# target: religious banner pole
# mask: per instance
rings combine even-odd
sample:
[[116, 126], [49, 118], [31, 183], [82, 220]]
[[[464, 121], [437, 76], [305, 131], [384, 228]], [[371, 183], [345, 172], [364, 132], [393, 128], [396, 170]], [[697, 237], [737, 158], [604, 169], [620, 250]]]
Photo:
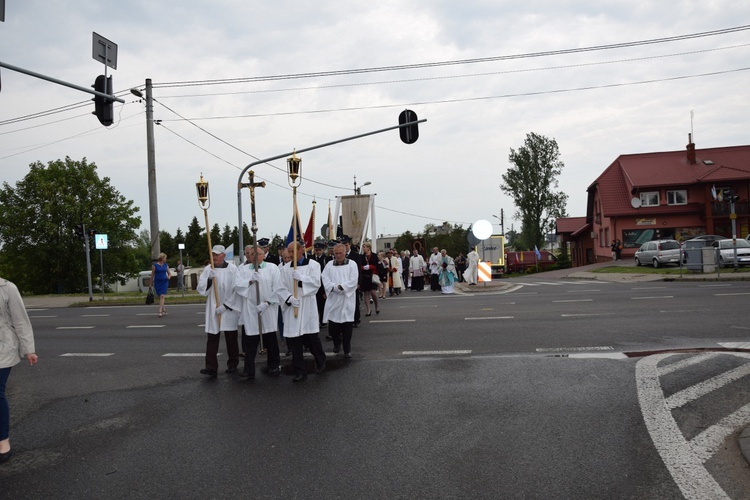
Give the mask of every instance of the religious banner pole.
[[[207, 181], [205, 181], [201, 172], [200, 180], [196, 183], [196, 187], [199, 205], [204, 212], [208, 249], [210, 260], [211, 270], [215, 269], [211, 242], [209, 221], [207, 212], [210, 205], [209, 187]], [[214, 276], [213, 288], [216, 307], [220, 306], [218, 287], [218, 282]], [[220, 330], [221, 324], [221, 316], [219, 313], [218, 318], [218, 325]]]

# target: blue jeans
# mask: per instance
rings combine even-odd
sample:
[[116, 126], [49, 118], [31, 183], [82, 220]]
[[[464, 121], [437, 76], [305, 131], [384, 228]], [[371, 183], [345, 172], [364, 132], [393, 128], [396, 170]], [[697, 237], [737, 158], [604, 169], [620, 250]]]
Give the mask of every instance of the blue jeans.
[[9, 425], [10, 421], [9, 412], [9, 404], [5, 393], [6, 385], [11, 369], [10, 367], [0, 369], [0, 441], [6, 440], [9, 436]]

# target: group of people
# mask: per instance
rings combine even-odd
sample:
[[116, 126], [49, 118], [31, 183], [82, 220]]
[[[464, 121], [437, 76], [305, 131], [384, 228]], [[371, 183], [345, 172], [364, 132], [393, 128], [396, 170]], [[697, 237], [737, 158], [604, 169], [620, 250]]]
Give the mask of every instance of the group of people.
[[334, 345], [333, 353], [339, 353], [343, 346], [344, 357], [351, 357], [351, 339], [355, 321], [356, 293], [359, 282], [358, 260], [348, 258], [349, 250], [345, 243], [337, 243], [333, 248], [333, 259], [322, 258], [316, 245], [316, 256], [308, 256], [303, 245], [293, 241], [282, 251], [279, 263], [266, 254], [268, 239], [263, 239], [256, 245], [248, 245], [244, 250], [246, 261], [238, 267], [226, 260], [225, 247], [216, 244], [212, 249], [213, 264], [205, 267], [198, 281], [197, 292], [207, 297], [205, 313], [205, 331], [207, 335], [205, 366], [200, 373], [216, 378], [219, 369], [217, 356], [220, 340], [220, 332], [224, 333], [228, 358], [226, 373], [238, 372], [240, 362], [240, 344], [244, 355], [244, 365], [239, 376], [249, 379], [255, 379], [255, 360], [259, 346], [266, 352], [266, 365], [262, 371], [271, 376], [280, 375], [280, 350], [277, 332], [281, 334], [291, 355], [294, 372], [293, 382], [304, 381], [307, 377], [303, 351], [309, 350], [315, 360], [316, 374], [325, 371], [326, 356], [319, 335], [321, 325], [326, 325]]
[[611, 246], [612, 256], [612, 260], [617, 261], [621, 260], [621, 254], [623, 247], [622, 240], [616, 239], [612, 241]]

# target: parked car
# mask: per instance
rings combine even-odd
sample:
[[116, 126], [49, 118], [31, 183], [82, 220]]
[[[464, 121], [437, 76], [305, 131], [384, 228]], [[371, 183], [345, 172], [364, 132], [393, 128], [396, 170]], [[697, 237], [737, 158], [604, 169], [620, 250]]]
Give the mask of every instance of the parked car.
[[[734, 250], [735, 246], [732, 239], [725, 239], [714, 242], [713, 246], [719, 249], [719, 264], [721, 267], [734, 266]], [[750, 241], [739, 238], [736, 240], [737, 258], [737, 265], [739, 266], [750, 265]]]
[[705, 246], [711, 246], [714, 242], [722, 240], [727, 239], [725, 236], [715, 235], [703, 235], [687, 240], [690, 241], [703, 241]]
[[557, 257], [548, 251], [540, 250], [538, 259], [534, 251], [522, 251], [516, 252], [512, 251], [505, 254], [505, 260], [507, 267], [509, 273], [525, 272], [528, 268], [538, 267], [544, 269], [551, 267], [557, 264]]
[[644, 243], [635, 254], [635, 262], [637, 266], [644, 265], [652, 265], [656, 268], [668, 264], [679, 264], [682, 252], [680, 243], [675, 240], [655, 240]]

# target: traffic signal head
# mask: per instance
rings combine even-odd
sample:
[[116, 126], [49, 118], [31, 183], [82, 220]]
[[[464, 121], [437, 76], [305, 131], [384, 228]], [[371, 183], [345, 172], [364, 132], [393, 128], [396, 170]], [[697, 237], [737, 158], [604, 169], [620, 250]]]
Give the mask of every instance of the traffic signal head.
[[[400, 137], [402, 141], [407, 144], [411, 144], [417, 141], [419, 136], [417, 120], [418, 121], [416, 113], [411, 110], [406, 109], [399, 114], [399, 125], [403, 126], [399, 128]], [[405, 126], [403, 125], [411, 122], [415, 122]]]
[[84, 236], [84, 229], [82, 224], [77, 224], [75, 227], [75, 233], [78, 237], [83, 238]]
[[[114, 100], [107, 99], [101, 96], [96, 95], [93, 100], [95, 103], [95, 114], [102, 125], [107, 126], [112, 125], [113, 121], [113, 108]], [[112, 88], [112, 77], [106, 77], [103, 75], [98, 75], [93, 86], [95, 91], [111, 95], [113, 95]]]

